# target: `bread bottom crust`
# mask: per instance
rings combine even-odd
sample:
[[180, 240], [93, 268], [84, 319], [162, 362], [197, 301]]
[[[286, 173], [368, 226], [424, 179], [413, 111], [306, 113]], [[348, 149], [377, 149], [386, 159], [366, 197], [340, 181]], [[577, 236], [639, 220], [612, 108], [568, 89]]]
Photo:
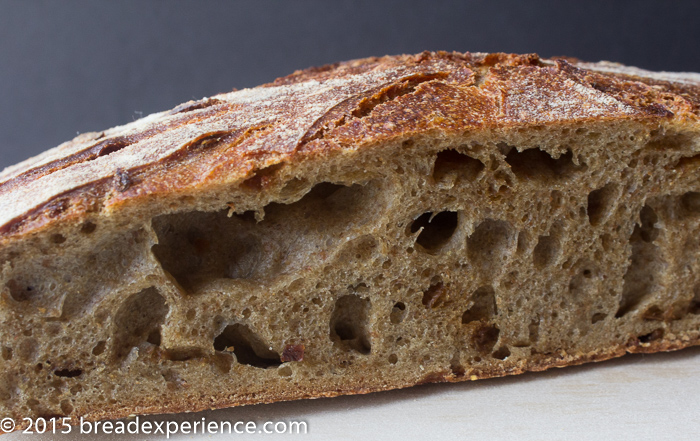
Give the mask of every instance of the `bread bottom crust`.
[[334, 390], [300, 388], [285, 395], [267, 394], [263, 391], [238, 396], [233, 400], [224, 398], [216, 400], [204, 397], [198, 400], [175, 401], [159, 406], [138, 403], [132, 408], [93, 412], [84, 415], [86, 421], [119, 419], [136, 415], [151, 415], [212, 410], [257, 404], [265, 404], [303, 399], [329, 398], [347, 395], [359, 395], [405, 388], [423, 384], [448, 382], [453, 383], [517, 375], [529, 372], [539, 372], [554, 368], [561, 368], [595, 362], [600, 362], [621, 357], [627, 354], [647, 354], [680, 350], [700, 344], [700, 336], [684, 337], [672, 339], [663, 338], [659, 340], [643, 343], [638, 340], [632, 340], [628, 344], [606, 350], [596, 351], [586, 354], [568, 354], [563, 351], [556, 355], [541, 355], [519, 366], [508, 369], [471, 370], [469, 374], [457, 375], [450, 371], [428, 373], [420, 381], [413, 383], [384, 384], [375, 386], [354, 385]]

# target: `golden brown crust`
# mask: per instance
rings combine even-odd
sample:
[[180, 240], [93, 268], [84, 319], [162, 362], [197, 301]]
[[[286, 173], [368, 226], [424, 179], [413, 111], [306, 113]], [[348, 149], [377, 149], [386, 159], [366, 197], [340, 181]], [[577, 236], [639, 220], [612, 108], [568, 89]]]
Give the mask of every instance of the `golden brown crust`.
[[677, 77], [644, 77], [638, 69], [628, 76], [621, 67], [611, 74], [609, 65], [581, 64], [586, 70], [563, 59], [543, 60], [535, 55], [426, 53], [413, 56], [369, 58], [300, 71], [257, 88], [238, 91], [182, 105], [100, 134], [87, 134], [46, 153], [5, 170], [0, 176], [0, 233], [4, 240], [20, 236], [61, 220], [78, 220], [87, 213], [108, 212], [119, 204], [143, 204], [152, 197], [171, 192], [190, 194], [205, 186], [235, 183], [252, 176], [256, 171], [277, 163], [301, 161], [305, 157], [433, 131], [460, 132], [483, 128], [514, 128], [593, 120], [648, 119], [671, 118], [681, 121], [698, 117], [700, 105], [700, 86], [691, 80], [676, 83]]

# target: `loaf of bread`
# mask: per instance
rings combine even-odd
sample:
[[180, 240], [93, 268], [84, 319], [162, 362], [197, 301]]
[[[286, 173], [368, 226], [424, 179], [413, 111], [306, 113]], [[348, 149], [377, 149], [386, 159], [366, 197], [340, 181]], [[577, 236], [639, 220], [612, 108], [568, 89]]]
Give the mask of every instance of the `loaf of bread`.
[[92, 420], [152, 413], [190, 411], [263, 402], [371, 392], [431, 382], [473, 380], [608, 359], [630, 352], [666, 351], [699, 344], [700, 325], [700, 75], [650, 72], [611, 63], [585, 63], [572, 59], [542, 59], [535, 55], [425, 53], [417, 55], [363, 59], [300, 71], [269, 84], [188, 103], [105, 132], [86, 134], [0, 173], [0, 415], [4, 417], [84, 417]]

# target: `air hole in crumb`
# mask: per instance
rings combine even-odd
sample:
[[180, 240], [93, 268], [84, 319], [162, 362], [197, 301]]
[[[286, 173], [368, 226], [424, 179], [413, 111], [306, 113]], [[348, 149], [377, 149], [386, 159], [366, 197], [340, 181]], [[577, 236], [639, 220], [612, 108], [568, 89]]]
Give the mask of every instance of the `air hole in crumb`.
[[563, 195], [561, 191], [557, 190], [553, 190], [550, 195], [551, 204], [550, 205], [552, 212], [553, 212], [557, 210], [562, 206], [563, 202]]
[[398, 357], [397, 355], [392, 353], [392, 354], [389, 355], [388, 360], [391, 364], [396, 364], [398, 361]]
[[681, 205], [685, 215], [700, 215], [700, 192], [688, 192], [680, 197]]
[[464, 367], [461, 362], [460, 352], [455, 352], [450, 361], [450, 369], [453, 375], [457, 377], [462, 377], [465, 375], [466, 371]]
[[473, 181], [486, 166], [481, 161], [459, 152], [453, 149], [448, 149], [438, 153], [435, 162], [433, 173], [433, 177], [436, 181], [440, 181], [452, 176], [455, 178], [462, 178], [469, 181]]
[[664, 311], [657, 305], [652, 305], [643, 312], [642, 317], [644, 320], [653, 321], [664, 321]]
[[169, 310], [164, 298], [155, 288], [151, 287], [132, 295], [124, 301], [115, 314], [114, 323], [114, 339], [113, 354], [117, 359], [126, 357], [132, 348], [150, 340], [154, 345], [154, 332], [158, 332], [158, 341], [160, 328]]
[[60, 404], [61, 411], [62, 411], [64, 415], [70, 415], [73, 411], [74, 410], [73, 406], [69, 400], [62, 400]]
[[529, 342], [532, 344], [536, 343], [539, 339], [539, 332], [540, 320], [541, 319], [537, 318], [536, 319], [532, 319], [528, 327]]
[[3, 347], [2, 348], [1, 352], [2, 358], [3, 360], [8, 361], [12, 360], [13, 356], [13, 352], [11, 347], [5, 347], [7, 346]]
[[83, 371], [80, 369], [61, 369], [59, 370], [55, 370], [54, 373], [57, 376], [62, 377], [73, 378], [82, 375]]
[[600, 236], [601, 240], [601, 244], [605, 252], [609, 252], [614, 244], [614, 241], [611, 235], [607, 233], [605, 233]]
[[390, 315], [390, 319], [391, 323], [395, 324], [399, 324], [404, 320], [406, 313], [406, 305], [402, 302], [398, 302], [393, 305]]
[[497, 314], [497, 308], [495, 298], [495, 293], [493, 288], [489, 286], [484, 286], [477, 289], [471, 296], [472, 305], [468, 310], [464, 312], [461, 319], [463, 324], [467, 324], [482, 320], [487, 320]]
[[97, 356], [101, 355], [104, 351], [106, 347], [106, 342], [104, 341], [100, 341], [93, 347], [92, 352], [92, 354], [96, 356]]
[[256, 334], [247, 326], [241, 324], [228, 325], [214, 340], [214, 350], [224, 352], [233, 352], [236, 358], [239, 363], [261, 368], [266, 368], [279, 366], [281, 362], [279, 354], [273, 350]]
[[415, 220], [411, 225], [410, 232], [413, 233], [420, 231], [416, 241], [423, 249], [429, 252], [434, 252], [438, 250], [446, 244], [455, 232], [458, 222], [458, 213], [449, 211], [445, 211], [435, 215], [431, 212], [424, 213]]
[[55, 244], [61, 244], [65, 242], [67, 240], [66, 239], [63, 235], [59, 234], [53, 234], [51, 237], [51, 242]]
[[89, 234], [93, 233], [96, 229], [96, 224], [93, 223], [88, 221], [84, 223], [81, 227], [80, 232], [84, 234]]
[[511, 353], [508, 347], [504, 346], [502, 346], [492, 354], [493, 357], [497, 359], [504, 360], [511, 355]]
[[348, 349], [351, 349], [363, 354], [369, 354], [371, 351], [371, 346], [368, 326], [369, 318], [370, 303], [369, 299], [363, 298], [353, 294], [341, 296], [336, 303], [330, 320], [331, 339], [334, 343]]
[[603, 313], [597, 313], [592, 316], [591, 323], [594, 324], [599, 322], [603, 320], [607, 317], [607, 314]]
[[659, 274], [664, 271], [667, 265], [657, 245], [653, 243], [658, 236], [660, 231], [656, 226], [658, 218], [654, 210], [646, 204], [640, 212], [640, 225], [636, 225], [629, 240], [632, 250], [631, 260], [623, 279], [623, 291], [618, 310], [615, 316], [617, 318], [621, 317], [633, 310], [647, 298], [657, 291], [659, 282]]
[[513, 172], [520, 180], [542, 180], [546, 181], [556, 179], [560, 179], [571, 177], [573, 173], [584, 167], [576, 166], [573, 161], [573, 155], [570, 150], [555, 159], [548, 153], [538, 148], [533, 148], [518, 152], [516, 148], [512, 148], [506, 157], [506, 162], [510, 165]]
[[490, 353], [498, 340], [500, 332], [499, 328], [494, 325], [483, 325], [475, 329], [472, 334], [472, 342], [477, 351], [483, 354]]
[[512, 243], [514, 240], [514, 234], [509, 223], [505, 221], [486, 219], [478, 225], [474, 231], [467, 240], [468, 255], [471, 261], [480, 266], [484, 271], [495, 270], [503, 264], [511, 248]]
[[638, 341], [641, 343], [649, 343], [663, 338], [664, 334], [664, 330], [660, 328], [655, 330], [648, 334], [643, 335], [638, 337]]
[[558, 255], [560, 247], [558, 238], [554, 234], [549, 236], [540, 236], [538, 242], [533, 251], [533, 261], [536, 268], [541, 269], [554, 263]]
[[447, 302], [449, 295], [448, 290], [442, 282], [438, 281], [434, 281], [428, 289], [423, 293], [422, 302], [423, 305], [430, 309], [438, 307], [442, 305]]
[[236, 279], [273, 280], [280, 275], [294, 272], [320, 249], [329, 249], [348, 236], [344, 233], [353, 226], [359, 226], [373, 218], [373, 212], [381, 210], [382, 201], [376, 181], [348, 186], [324, 182], [311, 187], [299, 200], [288, 203], [274, 202], [255, 212], [249, 211], [239, 214], [233, 212], [229, 209], [213, 212], [194, 211], [164, 215], [153, 218], [152, 224], [159, 241], [151, 248], [162, 267], [187, 291], [196, 291], [197, 286], [222, 278]]
[[688, 313], [696, 315], [700, 314], [700, 284], [697, 284], [694, 288], [694, 296], [691, 300], [688, 306]]
[[148, 335], [146, 339], [146, 342], [156, 346], [160, 346], [161, 340], [161, 338], [160, 329], [153, 329]]
[[22, 283], [14, 279], [8, 281], [6, 285], [9, 290], [11, 296], [15, 301], [20, 302], [24, 302], [32, 300], [39, 296], [38, 290], [33, 287]]
[[649, 206], [645, 204], [640, 213], [640, 219], [641, 225], [637, 225], [635, 229], [637, 231], [638, 228], [639, 237], [645, 242], [652, 243], [658, 236], [660, 230], [655, 226], [658, 221], [658, 217], [653, 209]]
[[528, 249], [529, 241], [529, 234], [525, 231], [520, 231], [518, 234], [517, 244], [516, 249], [516, 253], [518, 254], [522, 254]]
[[610, 183], [599, 189], [593, 191], [589, 194], [588, 199], [587, 211], [589, 222], [592, 226], [597, 226], [604, 222], [610, 214], [614, 206], [615, 201], [619, 196], [618, 185]]

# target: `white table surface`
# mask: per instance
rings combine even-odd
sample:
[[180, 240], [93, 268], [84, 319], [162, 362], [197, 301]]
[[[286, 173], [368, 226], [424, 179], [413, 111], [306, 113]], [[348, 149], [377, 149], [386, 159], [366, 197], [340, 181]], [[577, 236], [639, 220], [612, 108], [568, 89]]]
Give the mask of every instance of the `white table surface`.
[[[259, 405], [190, 414], [147, 417], [148, 421], [199, 421], [204, 417], [208, 421], [254, 421], [259, 424], [268, 421], [304, 421], [308, 426], [308, 434], [224, 434], [174, 435], [169, 439], [186, 440], [276, 439], [349, 440], [368, 439], [437, 440], [700, 440], [700, 347], [671, 353], [647, 355], [631, 355], [615, 360], [511, 377], [454, 384], [430, 384], [402, 390], [364, 395]], [[31, 435], [14, 433], [2, 437], [1, 441], [86, 440], [162, 440], [166, 436], [140, 435]]]

